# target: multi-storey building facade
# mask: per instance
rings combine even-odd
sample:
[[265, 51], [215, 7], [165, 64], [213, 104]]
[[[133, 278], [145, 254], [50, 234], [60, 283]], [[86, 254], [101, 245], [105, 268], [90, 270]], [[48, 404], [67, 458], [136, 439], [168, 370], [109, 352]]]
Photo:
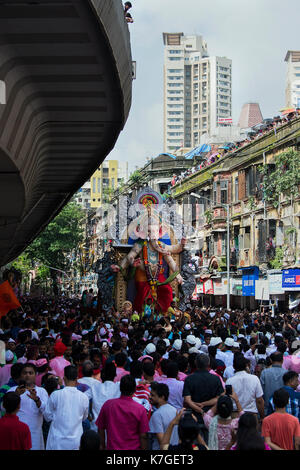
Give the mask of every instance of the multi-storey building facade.
[[285, 60], [287, 63], [287, 68], [286, 91], [286, 107], [296, 108], [300, 108], [300, 51], [288, 51], [286, 55]]
[[[264, 200], [262, 185], [263, 177], [259, 167], [267, 165], [270, 172], [274, 167], [274, 156], [291, 148], [300, 150], [300, 117], [269, 133], [222, 158], [210, 166], [192, 175], [172, 188], [172, 195], [178, 203], [184, 218], [187, 203], [193, 205], [191, 225], [196, 229], [190, 246], [200, 251], [203, 268], [214, 268], [218, 271], [226, 271], [227, 229], [227, 207], [229, 208], [230, 222], [230, 269], [234, 274], [246, 269], [259, 268], [261, 274], [266, 275], [278, 247], [283, 250], [283, 267], [300, 266], [300, 192], [292, 198], [282, 194], [279, 207], [275, 208]], [[193, 197], [192, 192], [203, 197], [202, 201]], [[200, 202], [202, 212], [196, 209]], [[249, 307], [254, 305], [252, 296]]]
[[120, 162], [117, 160], [107, 160], [96, 170], [92, 176], [80, 189], [75, 195], [76, 202], [81, 205], [85, 209], [96, 209], [102, 206], [109, 199], [109, 195], [118, 188], [120, 184], [126, 183], [128, 179], [128, 162]]
[[223, 125], [222, 120], [230, 118], [232, 111], [232, 98], [231, 94], [232, 82], [232, 65], [231, 60], [224, 57], [208, 56], [207, 45], [201, 36], [186, 36], [182, 33], [163, 33], [164, 46], [164, 151], [174, 153], [179, 147], [196, 147], [200, 142], [201, 134], [213, 132], [218, 127]]

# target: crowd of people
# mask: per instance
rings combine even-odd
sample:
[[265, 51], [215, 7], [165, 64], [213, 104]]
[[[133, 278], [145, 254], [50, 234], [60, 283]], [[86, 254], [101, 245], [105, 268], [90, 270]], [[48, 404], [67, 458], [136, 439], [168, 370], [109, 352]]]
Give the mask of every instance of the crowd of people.
[[119, 311], [112, 309], [104, 314], [93, 302], [93, 292], [89, 292], [90, 302], [86, 302], [86, 294], [81, 298], [32, 298], [25, 296], [21, 298], [22, 309], [11, 311], [1, 319], [0, 341], [5, 345], [5, 361], [0, 368], [0, 450], [7, 450], [174, 450], [183, 451], [204, 450], [298, 450], [300, 446], [300, 387], [299, 383], [300, 363], [300, 327], [299, 314], [202, 308], [195, 302], [192, 308], [182, 312], [178, 309], [176, 296], [165, 315], [158, 315], [149, 301], [142, 313], [133, 312], [128, 300]]
[[296, 109], [296, 110], [285, 115], [275, 117], [264, 124], [253, 128], [248, 134], [246, 139], [236, 142], [232, 142], [218, 148], [214, 146], [204, 157], [203, 161], [192, 167], [184, 170], [180, 175], [173, 175], [173, 178], [171, 182], [171, 186], [175, 186], [177, 184], [182, 182], [187, 178], [196, 173], [213, 164], [222, 158], [242, 148], [246, 145], [258, 139], [267, 134], [275, 132], [276, 133], [278, 128], [287, 123], [299, 117], [300, 113], [300, 109]]

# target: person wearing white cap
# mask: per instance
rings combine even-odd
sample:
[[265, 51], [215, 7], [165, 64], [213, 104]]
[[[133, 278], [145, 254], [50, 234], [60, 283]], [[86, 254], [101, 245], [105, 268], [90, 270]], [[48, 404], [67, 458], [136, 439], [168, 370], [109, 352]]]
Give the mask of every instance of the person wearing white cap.
[[182, 345], [182, 340], [178, 339], [176, 339], [173, 344], [172, 346], [173, 350], [178, 351], [178, 353], [181, 349]]
[[233, 346], [235, 342], [233, 338], [227, 337], [224, 343], [225, 347], [225, 351], [224, 349], [225, 357], [224, 355], [225, 361], [224, 360], [226, 367], [234, 365], [233, 364], [233, 362], [234, 354], [232, 350]]
[[200, 353], [197, 347], [196, 346], [192, 346], [194, 347], [189, 348], [188, 353], [191, 354], [195, 353], [198, 354]]
[[145, 356], [146, 355], [150, 355], [150, 354], [155, 352], [156, 351], [156, 347], [153, 343], [149, 343], [146, 347], [144, 351]]
[[186, 342], [187, 344], [190, 348], [196, 345], [196, 337], [193, 335], [188, 335], [186, 338]]
[[208, 354], [208, 347], [210, 344], [212, 332], [212, 330], [208, 329], [210, 330], [205, 330], [204, 339], [204, 343], [201, 345], [200, 350], [202, 352], [206, 354]]
[[165, 343], [167, 347], [165, 354], [161, 357], [164, 359], [169, 359], [169, 352], [171, 348], [170, 341], [168, 338], [164, 338], [163, 340]]
[[221, 338], [222, 337], [212, 337], [210, 341], [210, 342], [209, 346], [213, 346], [217, 348], [217, 350], [215, 358], [218, 360], [222, 361], [224, 364], [225, 366], [226, 354], [222, 351], [223, 347], [223, 342]]

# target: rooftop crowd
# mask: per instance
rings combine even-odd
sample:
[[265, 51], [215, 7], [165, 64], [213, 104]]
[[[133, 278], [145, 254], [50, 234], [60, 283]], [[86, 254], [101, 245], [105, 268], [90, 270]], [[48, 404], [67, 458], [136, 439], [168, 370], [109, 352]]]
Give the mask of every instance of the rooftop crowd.
[[203, 159], [203, 161], [192, 167], [185, 170], [179, 175], [174, 175], [171, 184], [173, 186], [184, 181], [185, 179], [211, 165], [220, 159], [231, 154], [239, 149], [240, 149], [252, 142], [268, 134], [276, 132], [281, 126], [298, 118], [300, 113], [300, 109], [296, 109], [295, 111], [285, 115], [277, 116], [272, 119], [266, 120], [267, 122], [253, 127], [248, 133], [246, 139], [236, 142], [231, 142], [220, 147], [213, 146], [211, 151], [207, 152]]
[[300, 388], [299, 384], [300, 362], [300, 314], [201, 308], [195, 302], [192, 308], [182, 312], [178, 309], [176, 296], [165, 315], [158, 315], [149, 301], [142, 313], [132, 312], [130, 301], [125, 302], [120, 312], [113, 309], [104, 315], [91, 291], [83, 294], [82, 299], [62, 297], [58, 298], [21, 298], [22, 309], [10, 312], [1, 319], [0, 339], [5, 345], [5, 361], [0, 369], [0, 450], [137, 450], [141, 449], [190, 451], [195, 450], [298, 450], [300, 443]]

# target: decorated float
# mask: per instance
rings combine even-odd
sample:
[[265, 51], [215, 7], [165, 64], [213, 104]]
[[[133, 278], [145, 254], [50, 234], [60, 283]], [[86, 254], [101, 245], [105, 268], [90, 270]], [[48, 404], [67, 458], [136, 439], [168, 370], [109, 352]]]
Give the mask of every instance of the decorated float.
[[144, 188], [127, 206], [127, 219], [128, 223], [125, 229], [121, 230], [117, 221], [116, 237], [111, 243], [101, 260], [97, 262], [98, 285], [102, 310], [106, 311], [113, 307], [120, 311], [124, 306], [124, 302], [132, 302], [133, 311], [142, 313], [147, 301], [157, 313], [165, 314], [174, 298], [180, 298], [180, 309], [184, 310], [190, 306], [190, 302], [195, 286], [195, 269], [190, 260], [189, 252], [185, 249], [186, 237], [191, 228], [185, 227], [175, 209], [175, 205], [163, 200], [162, 196], [149, 188]]

